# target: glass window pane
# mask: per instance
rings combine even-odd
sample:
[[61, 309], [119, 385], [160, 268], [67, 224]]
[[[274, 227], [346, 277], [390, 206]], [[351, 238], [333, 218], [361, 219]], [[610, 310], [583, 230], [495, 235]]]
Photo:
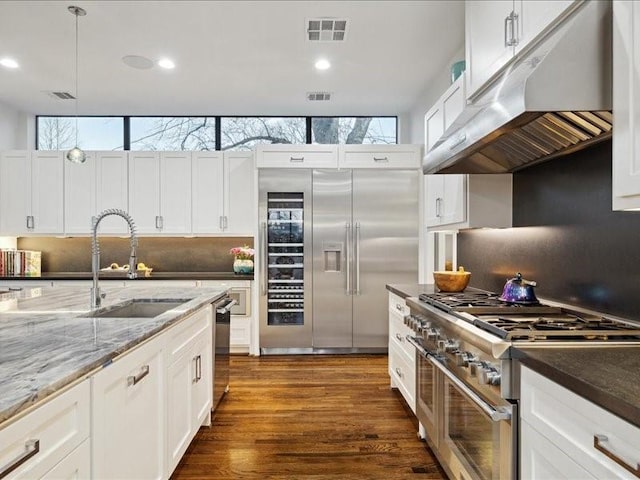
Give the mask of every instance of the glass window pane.
[[304, 117], [222, 117], [221, 122], [221, 150], [249, 150], [255, 145], [261, 143], [283, 143], [302, 144], [306, 143], [306, 121]]
[[312, 143], [319, 144], [397, 144], [396, 117], [315, 117], [311, 119], [312, 125]]
[[215, 117], [130, 117], [130, 150], [171, 151], [185, 151], [215, 150]]
[[[78, 117], [78, 146], [85, 150], [123, 150], [123, 117]], [[38, 137], [36, 146], [40, 150], [66, 150], [72, 148], [76, 145], [76, 117], [61, 117], [39, 116], [37, 120]]]

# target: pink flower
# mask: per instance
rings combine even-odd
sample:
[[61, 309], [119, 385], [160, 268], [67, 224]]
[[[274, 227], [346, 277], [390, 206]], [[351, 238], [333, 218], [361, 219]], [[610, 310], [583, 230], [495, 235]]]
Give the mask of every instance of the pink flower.
[[233, 255], [237, 259], [253, 259], [255, 252], [253, 248], [251, 248], [247, 245], [241, 247], [235, 247], [230, 249], [229, 253]]

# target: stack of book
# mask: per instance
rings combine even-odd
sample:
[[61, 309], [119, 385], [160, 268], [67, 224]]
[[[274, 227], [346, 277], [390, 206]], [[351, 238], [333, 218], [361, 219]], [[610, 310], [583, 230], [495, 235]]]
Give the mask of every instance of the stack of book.
[[11, 277], [15, 276], [36, 277], [41, 276], [41, 251], [6, 249], [0, 249], [0, 277]]

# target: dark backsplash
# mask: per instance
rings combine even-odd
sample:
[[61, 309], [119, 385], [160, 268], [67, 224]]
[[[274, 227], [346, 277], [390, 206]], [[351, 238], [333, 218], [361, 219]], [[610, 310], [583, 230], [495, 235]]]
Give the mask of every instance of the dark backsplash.
[[520, 271], [526, 279], [538, 281], [536, 292], [538, 296], [624, 317], [640, 320], [640, 249], [637, 245], [640, 238], [640, 212], [615, 212], [611, 210], [612, 186], [612, 161], [611, 140], [588, 149], [526, 169], [513, 175], [513, 228], [505, 229], [461, 231], [458, 236], [458, 263], [472, 272], [471, 286], [500, 292], [506, 280]]
[[[157, 272], [231, 272], [234, 258], [228, 251], [233, 247], [247, 245], [253, 248], [253, 237], [204, 237], [194, 238], [172, 237], [139, 237], [137, 250], [138, 262], [143, 262]], [[47, 237], [25, 237], [18, 239], [17, 245], [19, 249], [42, 250], [42, 272], [91, 272], [91, 239], [80, 237], [67, 238]], [[99, 241], [101, 254], [101, 268], [114, 263], [121, 265], [128, 263], [130, 248], [129, 238], [100, 237]]]

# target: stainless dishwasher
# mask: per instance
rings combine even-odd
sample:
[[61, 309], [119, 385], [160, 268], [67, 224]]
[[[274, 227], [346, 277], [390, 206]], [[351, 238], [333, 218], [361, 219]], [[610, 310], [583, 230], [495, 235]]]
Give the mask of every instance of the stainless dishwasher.
[[230, 343], [230, 328], [231, 308], [238, 302], [226, 295], [213, 304], [215, 316], [215, 325], [213, 329], [213, 342], [212, 340], [214, 358], [212, 410], [216, 409], [223, 396], [229, 390], [229, 365]]

